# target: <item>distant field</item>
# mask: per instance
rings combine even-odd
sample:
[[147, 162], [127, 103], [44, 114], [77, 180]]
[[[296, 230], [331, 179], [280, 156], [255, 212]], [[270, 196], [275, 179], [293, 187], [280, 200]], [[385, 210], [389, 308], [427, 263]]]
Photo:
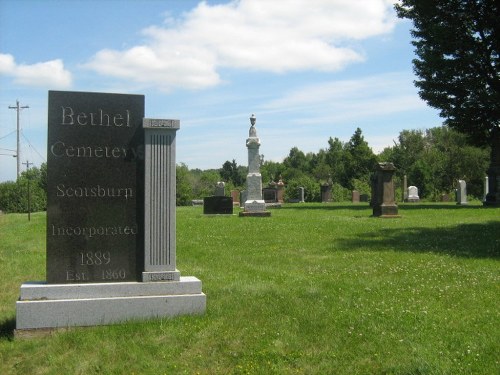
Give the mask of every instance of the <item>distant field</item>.
[[460, 207], [453, 204], [403, 204], [399, 206], [400, 219], [373, 218], [366, 204], [289, 204], [272, 211], [272, 217], [204, 216], [201, 207], [177, 207], [177, 266], [182, 275], [201, 278], [207, 298], [206, 315], [86, 328], [74, 328], [30, 339], [14, 338], [15, 304], [22, 282], [45, 279], [45, 213], [32, 214], [30, 223], [25, 215], [12, 214], [0, 216], [0, 374], [454, 374], [500, 374], [500, 208], [484, 208], [479, 205]]

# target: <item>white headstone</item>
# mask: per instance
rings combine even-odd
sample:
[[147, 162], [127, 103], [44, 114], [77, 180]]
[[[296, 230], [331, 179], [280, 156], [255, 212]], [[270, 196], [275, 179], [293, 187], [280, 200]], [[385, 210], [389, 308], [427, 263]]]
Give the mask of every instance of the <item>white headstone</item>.
[[418, 188], [415, 186], [410, 186], [409, 188], [408, 186], [407, 197], [407, 201], [410, 202], [417, 202], [419, 201]]

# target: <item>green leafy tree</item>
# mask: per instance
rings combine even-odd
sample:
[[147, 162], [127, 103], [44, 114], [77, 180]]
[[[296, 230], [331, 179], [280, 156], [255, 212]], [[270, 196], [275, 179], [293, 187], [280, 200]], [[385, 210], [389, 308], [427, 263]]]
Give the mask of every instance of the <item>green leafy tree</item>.
[[276, 182], [280, 179], [279, 178], [283, 176], [284, 167], [282, 163], [271, 161], [263, 161], [260, 168], [262, 179], [263, 186], [273, 181]]
[[306, 155], [302, 151], [297, 148], [299, 147], [293, 147], [290, 151], [288, 156], [285, 158], [283, 163], [286, 169], [296, 169], [305, 172], [308, 168]]
[[176, 165], [176, 205], [181, 206], [190, 205], [193, 198], [193, 191], [192, 186], [190, 182], [190, 173], [189, 169], [186, 164], [182, 163], [180, 165]]
[[330, 137], [328, 141], [329, 146], [326, 152], [325, 160], [330, 168], [331, 177], [334, 183], [343, 183], [345, 179], [344, 148], [344, 144], [337, 138], [332, 138]]
[[363, 137], [361, 128], [357, 128], [355, 132], [350, 139], [348, 143], [345, 144], [344, 149], [344, 173], [343, 186], [353, 190], [353, 182], [355, 179], [367, 181], [367, 184], [373, 171], [377, 158]]
[[303, 186], [304, 190], [304, 200], [307, 202], [320, 202], [320, 185], [315, 179], [310, 176], [303, 174], [302, 176], [288, 180], [286, 185], [285, 196], [286, 200], [299, 198], [298, 188]]
[[500, 66], [499, 62], [500, 38], [499, 18], [500, 14], [500, 3], [496, 0], [401, 0], [395, 7], [399, 17], [412, 20], [414, 26], [412, 33], [417, 58], [413, 60], [414, 69], [419, 79], [415, 83], [419, 90], [420, 96], [431, 106], [440, 110], [440, 114], [445, 120], [445, 124], [468, 135], [479, 145], [493, 141], [494, 133], [498, 137], [498, 131], [494, 132], [500, 125]]
[[431, 106], [438, 109], [446, 125], [465, 134], [477, 145], [489, 144], [491, 148], [490, 164], [487, 171], [489, 178], [489, 191], [484, 205], [500, 206], [500, 65], [499, 61], [500, 41], [500, 4], [498, 0], [401, 0], [395, 7], [399, 17], [412, 20], [414, 27], [412, 32], [415, 51], [418, 58], [413, 60], [414, 69], [419, 79], [415, 83], [419, 90], [419, 94]]
[[233, 158], [232, 162], [228, 161], [225, 162], [219, 172], [221, 177], [223, 181], [232, 183], [233, 187], [241, 187], [244, 185], [246, 178], [245, 173], [245, 169], [239, 167]]
[[453, 190], [458, 179], [466, 179], [469, 194], [480, 198], [483, 190], [484, 172], [488, 163], [488, 148], [472, 146], [468, 143], [466, 135], [453, 130], [447, 127], [436, 127], [425, 131], [403, 130], [398, 137], [398, 141], [393, 147], [385, 149], [379, 157], [394, 163], [397, 169], [396, 178], [402, 181], [403, 175], [407, 176], [408, 184], [418, 186], [420, 198], [438, 199], [442, 193], [448, 193]]
[[33, 167], [28, 170], [22, 172], [16, 182], [5, 182], [0, 184], [0, 210], [7, 212], [12, 212], [27, 213], [29, 208], [33, 212], [46, 210], [47, 203], [46, 182], [46, 172], [45, 175], [45, 181], [43, 180], [44, 176], [43, 169]]

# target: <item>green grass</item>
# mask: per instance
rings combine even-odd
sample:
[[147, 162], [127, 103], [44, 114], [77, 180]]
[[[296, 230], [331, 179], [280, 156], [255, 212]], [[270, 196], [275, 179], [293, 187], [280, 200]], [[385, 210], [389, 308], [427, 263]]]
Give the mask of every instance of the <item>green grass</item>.
[[240, 218], [236, 216], [203, 216], [201, 207], [181, 207], [177, 209], [177, 265], [182, 274], [201, 278], [207, 298], [206, 315], [86, 328], [74, 328], [31, 339], [14, 338], [15, 304], [21, 283], [30, 280], [43, 280], [45, 264], [45, 213], [36, 213], [28, 223], [26, 215], [0, 215], [0, 374], [356, 374], [500, 374], [500, 209], [486, 209], [479, 206], [458, 207], [453, 204], [400, 204], [401, 219], [382, 219], [370, 217], [372, 211], [366, 205], [336, 204], [296, 204], [273, 210], [270, 218]]

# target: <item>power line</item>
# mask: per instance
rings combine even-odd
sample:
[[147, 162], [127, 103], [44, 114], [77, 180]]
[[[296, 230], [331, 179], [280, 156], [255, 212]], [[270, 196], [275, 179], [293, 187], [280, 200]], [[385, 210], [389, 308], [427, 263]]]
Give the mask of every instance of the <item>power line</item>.
[[37, 154], [43, 161], [46, 161], [45, 157], [40, 154], [37, 149], [36, 149], [25, 135], [23, 131], [21, 129], [21, 134], [22, 136], [29, 145]]
[[[30, 184], [30, 177], [27, 173], [26, 177], [28, 181], [28, 219], [30, 222], [31, 207], [31, 203]], [[32, 163], [30, 163], [27, 159], [26, 162], [21, 164], [26, 165], [27, 172], [29, 171], [30, 165], [34, 164]]]
[[16, 130], [14, 130], [12, 131], [6, 135], [1, 137], [0, 136], [0, 140], [5, 138], [16, 132]]
[[20, 104], [18, 100], [16, 100], [16, 106], [10, 106], [7, 108], [11, 109], [15, 109], [17, 113], [17, 156], [16, 154], [17, 160], [17, 178], [19, 178], [20, 172], [20, 163], [21, 165], [20, 156], [20, 136], [19, 138], [20, 132], [19, 112], [23, 109], [29, 108], [29, 106], [20, 106]]

